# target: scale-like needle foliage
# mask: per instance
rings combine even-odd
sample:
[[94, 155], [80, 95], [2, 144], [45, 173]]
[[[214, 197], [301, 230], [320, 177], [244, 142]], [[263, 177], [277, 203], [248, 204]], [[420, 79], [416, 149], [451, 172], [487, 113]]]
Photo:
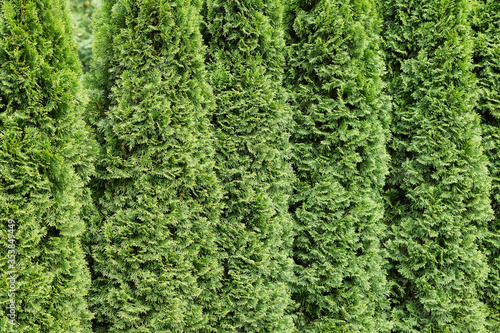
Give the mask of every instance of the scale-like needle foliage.
[[402, 332], [484, 332], [487, 309], [480, 299], [480, 291], [489, 272], [485, 254], [481, 251], [483, 240], [488, 238], [488, 224], [492, 217], [489, 196], [491, 182], [487, 168], [487, 160], [483, 154], [479, 116], [474, 110], [477, 92], [472, 63], [473, 44], [470, 25], [470, 0], [421, 0], [415, 1], [391, 0], [382, 3], [390, 89], [393, 99], [393, 139], [390, 144], [391, 162], [387, 188], [388, 201], [387, 218], [390, 228], [390, 240], [387, 244], [391, 262], [389, 278], [393, 283], [393, 309], [394, 331]]
[[380, 48], [380, 24], [373, 1], [356, 0], [346, 1], [329, 0], [315, 1], [295, 0], [290, 4], [286, 17], [289, 47], [287, 86], [292, 92], [296, 128], [293, 133], [294, 166], [298, 179], [294, 193], [291, 210], [298, 224], [298, 232], [294, 243], [293, 254], [297, 265], [294, 298], [299, 304], [299, 326], [302, 332], [384, 332], [391, 328], [387, 317], [388, 293], [384, 267], [385, 259], [380, 243], [384, 233], [382, 192], [387, 171], [388, 156], [385, 146], [388, 136], [389, 99], [383, 92], [384, 84], [381, 79], [384, 69]]
[[[91, 156], [93, 144], [82, 118], [84, 98], [79, 78], [81, 71], [74, 41], [71, 18], [67, 2], [62, 0], [1, 0], [0, 5], [0, 221], [0, 271], [0, 332], [90, 332], [90, 315], [85, 298], [90, 285], [90, 277], [80, 242], [85, 225], [81, 217], [81, 209], [90, 199], [84, 187], [93, 169]], [[8, 236], [7, 219], [14, 219], [15, 263], [9, 263], [7, 253]], [[15, 326], [8, 323], [11, 299], [15, 300]], [[9, 297], [10, 279], [15, 276], [14, 296]]]
[[210, 126], [206, 114], [213, 104], [211, 91], [205, 80], [204, 52], [200, 31], [199, 2], [188, 0], [108, 0], [103, 2], [95, 22], [94, 57], [88, 82], [92, 89], [88, 120], [94, 126], [101, 149], [92, 188], [100, 218], [92, 224], [94, 236], [92, 269], [94, 277], [91, 294], [92, 309], [96, 314], [94, 329], [98, 332], [200, 332], [208, 330], [208, 314], [215, 305], [213, 293], [220, 278], [220, 273], [214, 239], [214, 228], [218, 222], [220, 190], [213, 168], [213, 152]]
[[500, 1], [489, 0], [481, 3], [475, 8], [473, 26], [476, 33], [475, 37], [476, 45], [474, 56], [475, 72], [477, 76], [479, 85], [479, 98], [477, 104], [477, 110], [481, 116], [484, 147], [485, 153], [489, 160], [489, 168], [492, 180], [492, 190], [491, 197], [495, 218], [490, 224], [491, 238], [485, 240], [483, 249], [488, 258], [489, 272], [482, 300], [490, 307], [489, 331], [493, 332], [500, 331], [500, 158], [499, 154], [500, 142]]
[[288, 197], [293, 174], [289, 163], [290, 147], [288, 140], [291, 116], [282, 82], [284, 59], [284, 44], [282, 28], [282, 5], [280, 0], [206, 0], [202, 13], [205, 17], [204, 36], [208, 48], [207, 67], [217, 106], [211, 118], [216, 132], [216, 169], [224, 190], [224, 211], [221, 217], [218, 242], [223, 253], [224, 272], [220, 297], [223, 306], [214, 318], [218, 332], [293, 332], [294, 326], [288, 309], [292, 305], [288, 281], [291, 277], [291, 263], [292, 224], [288, 211]]

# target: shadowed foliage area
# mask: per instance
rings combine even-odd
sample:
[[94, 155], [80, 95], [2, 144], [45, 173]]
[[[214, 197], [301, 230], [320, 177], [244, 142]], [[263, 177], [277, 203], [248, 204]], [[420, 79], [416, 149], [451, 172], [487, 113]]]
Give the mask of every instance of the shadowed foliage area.
[[213, 319], [218, 332], [294, 332], [294, 325], [289, 312], [292, 305], [288, 283], [292, 276], [291, 244], [292, 240], [292, 223], [288, 211], [288, 199], [293, 173], [288, 161], [291, 153], [288, 141], [291, 116], [282, 82], [284, 59], [284, 44], [282, 26], [282, 3], [278, 0], [209, 0], [204, 2], [202, 13], [205, 21], [202, 30], [208, 50], [206, 60], [210, 83], [214, 92], [216, 107], [211, 117], [216, 137], [216, 170], [223, 187], [225, 207], [221, 219], [218, 243], [222, 251], [224, 272], [219, 301], [223, 306]]
[[477, 95], [476, 80], [473, 74], [472, 57], [473, 46], [470, 24], [471, 1], [412, 1], [392, 0], [381, 3], [384, 20], [384, 34], [390, 83], [390, 91], [393, 97], [393, 139], [389, 146], [392, 159], [387, 187], [388, 217], [391, 238], [387, 243], [391, 264], [389, 279], [394, 283], [392, 296], [394, 328], [395, 332], [484, 332], [488, 309], [479, 297], [488, 275], [487, 259], [482, 248], [483, 241], [489, 239], [488, 226], [492, 217], [489, 196], [491, 180], [488, 174], [486, 157], [483, 153], [479, 117], [474, 110]]
[[381, 78], [385, 67], [380, 50], [380, 21], [373, 1], [337, 1], [333, 0], [311, 1], [296, 0], [289, 4], [286, 17], [286, 27], [289, 53], [286, 84], [292, 94], [296, 127], [292, 135], [294, 157], [293, 162], [298, 181], [295, 186], [291, 209], [298, 228], [293, 250], [296, 266], [296, 278], [293, 284], [294, 299], [299, 305], [298, 327], [304, 332], [387, 332], [390, 328], [387, 312], [389, 305], [387, 297], [389, 289], [385, 277], [385, 253], [379, 245], [384, 234], [382, 191], [387, 170], [388, 156], [385, 147], [389, 134], [389, 99], [382, 91], [385, 86]]
[[92, 51], [91, 47], [93, 38], [93, 33], [91, 27], [91, 22], [93, 13], [98, 7], [100, 3], [100, 0], [70, 0], [72, 14], [73, 16], [76, 35], [76, 39], [78, 47], [78, 53], [82, 66], [84, 72], [88, 72], [90, 68], [89, 66], [92, 55]]
[[488, 320], [488, 328], [490, 332], [500, 331], [500, 159], [499, 155], [500, 139], [500, 2], [488, 0], [480, 3], [475, 9], [472, 22], [475, 33], [476, 47], [474, 54], [475, 73], [478, 79], [479, 91], [479, 97], [476, 108], [481, 116], [484, 151], [489, 160], [489, 168], [492, 180], [492, 186], [491, 197], [495, 218], [488, 226], [492, 237], [485, 240], [483, 249], [487, 257], [490, 270], [483, 293], [482, 299], [490, 308], [490, 316]]

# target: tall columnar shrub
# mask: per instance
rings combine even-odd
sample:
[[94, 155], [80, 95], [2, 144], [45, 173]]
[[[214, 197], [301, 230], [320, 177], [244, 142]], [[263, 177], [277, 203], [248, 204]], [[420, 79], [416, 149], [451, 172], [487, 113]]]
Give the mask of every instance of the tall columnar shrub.
[[490, 307], [491, 313], [490, 331], [500, 331], [500, 196], [500, 158], [499, 154], [500, 140], [500, 1], [485, 1], [475, 8], [473, 25], [475, 32], [476, 49], [474, 55], [476, 75], [479, 81], [479, 98], [477, 104], [477, 110], [481, 116], [485, 153], [489, 159], [489, 168], [492, 179], [492, 190], [491, 197], [495, 218], [489, 225], [492, 237], [484, 242], [484, 249], [487, 255], [490, 270], [484, 290], [483, 301]]
[[301, 330], [319, 332], [383, 332], [391, 328], [388, 319], [388, 289], [384, 271], [385, 255], [379, 244], [384, 233], [382, 192], [387, 171], [388, 155], [385, 147], [388, 137], [389, 98], [382, 92], [384, 85], [381, 76], [385, 70], [380, 50], [380, 23], [373, 1], [348, 1], [324, 0], [314, 2], [298, 0], [292, 2], [287, 11], [287, 26], [289, 50], [287, 85], [292, 92], [296, 127], [293, 132], [294, 166], [298, 179], [294, 192], [291, 209], [299, 227], [293, 249], [293, 255], [297, 266], [294, 287], [294, 298], [299, 305], [299, 321]]
[[393, 283], [393, 308], [394, 330], [398, 332], [484, 332], [487, 309], [481, 301], [479, 291], [488, 275], [488, 267], [481, 246], [488, 233], [487, 226], [492, 216], [489, 198], [491, 182], [487, 169], [487, 161], [483, 153], [479, 117], [473, 110], [477, 95], [476, 81], [472, 72], [472, 42], [469, 15], [471, 2], [462, 0], [446, 1], [437, 0], [415, 1], [391, 0], [382, 3], [390, 88], [393, 99], [393, 139], [390, 144], [391, 164], [387, 187], [388, 203], [388, 221], [391, 239], [387, 244], [391, 261], [390, 278]]
[[204, 5], [205, 24], [203, 30], [205, 41], [208, 46], [207, 63], [210, 82], [213, 87], [216, 105], [212, 118], [216, 133], [216, 170], [223, 186], [225, 206], [221, 218], [218, 243], [223, 254], [223, 277], [220, 298], [223, 306], [214, 318], [219, 332], [291, 332], [294, 328], [288, 309], [291, 305], [290, 289], [287, 282], [291, 277], [291, 259], [292, 225], [288, 210], [289, 189], [293, 176], [288, 159], [290, 153], [289, 138], [290, 110], [286, 103], [286, 95], [282, 85], [284, 58], [284, 43], [282, 27], [282, 5], [280, 0], [263, 1], [259, 0], [207, 0]]
[[[80, 83], [81, 66], [77, 56], [68, 4], [61, 0], [36, 1], [32, 0], [1, 0], [0, 5], [0, 234], [0, 332], [86, 332], [90, 330], [90, 315], [85, 298], [90, 285], [90, 277], [79, 239], [86, 226], [80, 217], [82, 206], [90, 201], [84, 186], [93, 169], [91, 155], [93, 147], [89, 129], [85, 126], [82, 116], [84, 97]], [[15, 318], [7, 317], [10, 312], [11, 304], [15, 306]], [[13, 228], [9, 228], [8, 219], [14, 220]], [[14, 325], [7, 322], [14, 318]]]
[[91, 295], [92, 310], [96, 313], [95, 332], [197, 332], [210, 331], [207, 325], [210, 309], [216, 306], [213, 294], [220, 277], [214, 238], [214, 228], [218, 222], [220, 190], [213, 168], [213, 151], [210, 126], [206, 114], [213, 104], [211, 91], [205, 80], [204, 54], [200, 32], [199, 2], [188, 0], [106, 0], [97, 15], [91, 74], [87, 81], [92, 89], [88, 121], [94, 126], [101, 149], [92, 188], [100, 218], [95, 221], [92, 268], [94, 277]]

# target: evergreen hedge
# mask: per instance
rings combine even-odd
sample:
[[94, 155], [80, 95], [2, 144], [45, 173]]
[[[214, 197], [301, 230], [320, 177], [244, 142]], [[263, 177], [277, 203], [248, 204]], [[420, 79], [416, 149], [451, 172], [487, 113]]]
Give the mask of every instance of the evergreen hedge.
[[[0, 332], [495, 332], [500, 330], [500, 161], [497, 150], [500, 144], [500, 5], [499, 1], [439, 0], [292, 0], [288, 3], [277, 0], [104, 0], [95, 17], [94, 59], [85, 78], [89, 91], [84, 92], [68, 1], [62, 0], [0, 0], [0, 244]], [[72, 2], [82, 29], [88, 29], [90, 2]], [[90, 61], [90, 30], [81, 34], [81, 57]], [[15, 290], [15, 327], [9, 323], [12, 286]], [[387, 73], [379, 45], [386, 47]], [[15, 267], [11, 262], [15, 243]]]
[[205, 23], [202, 30], [208, 49], [206, 62], [209, 73], [209, 81], [214, 91], [216, 107], [211, 117], [216, 132], [216, 170], [223, 186], [224, 206], [217, 240], [223, 255], [223, 278], [219, 301], [222, 305], [214, 320], [218, 332], [293, 332], [294, 326], [289, 311], [292, 304], [288, 282], [292, 275], [291, 257], [292, 223], [288, 211], [289, 190], [293, 175], [289, 162], [290, 146], [288, 142], [291, 114], [286, 102], [286, 93], [282, 86], [284, 58], [284, 43], [282, 27], [282, 4], [280, 0], [206, 0], [203, 9]]
[[388, 138], [389, 112], [390, 105], [388, 97], [383, 93], [384, 84], [381, 78], [385, 66], [380, 53], [380, 21], [373, 1], [348, 1], [326, 0], [312, 2], [295, 0], [288, 6], [286, 24], [289, 48], [287, 86], [292, 92], [296, 126], [292, 135], [294, 154], [293, 165], [299, 181], [295, 184], [291, 210], [299, 226], [292, 253], [297, 264], [293, 298], [300, 304], [298, 326], [302, 332], [382, 332], [391, 329], [387, 314], [389, 304], [387, 297], [389, 291], [385, 277], [385, 252], [381, 249], [380, 242], [384, 235], [382, 192], [387, 171], [388, 155], [384, 146]]
[[393, 284], [393, 319], [395, 332], [484, 332], [487, 309], [480, 299], [480, 290], [489, 274], [485, 255], [481, 250], [481, 244], [488, 236], [488, 224], [492, 216], [489, 198], [491, 182], [487, 169], [487, 161], [483, 153], [479, 117], [473, 110], [477, 96], [476, 81], [472, 71], [472, 44], [470, 22], [470, 1], [421, 0], [417, 1], [390, 0], [380, 4], [385, 19], [384, 32], [391, 93], [393, 97], [393, 139], [388, 148], [392, 157], [387, 187], [387, 218], [391, 239], [387, 242], [391, 263], [389, 278]]
[[213, 104], [211, 91], [205, 80], [204, 56], [200, 31], [199, 1], [187, 0], [105, 0], [97, 13], [91, 74], [86, 80], [92, 89], [87, 120], [93, 125], [101, 148], [92, 187], [99, 217], [93, 221], [92, 267], [94, 276], [91, 297], [92, 310], [96, 313], [94, 332], [197, 332], [212, 331], [208, 325], [210, 311], [218, 305], [214, 303], [221, 272], [218, 262], [214, 230], [218, 223], [220, 190], [213, 168], [212, 136], [207, 114]]
[[[82, 115], [85, 98], [79, 78], [81, 71], [73, 39], [72, 23], [67, 2], [62, 0], [8, 0], [0, 2], [0, 215], [1, 221], [0, 270], [0, 332], [90, 332], [90, 314], [85, 297], [90, 285], [90, 276], [81, 245], [80, 237], [86, 227], [80, 216], [82, 207], [89, 204], [88, 192], [83, 188], [93, 170], [93, 145], [89, 130], [84, 124]], [[12, 248], [8, 246], [8, 219], [14, 219], [15, 264], [9, 262]], [[11, 282], [14, 274], [15, 325], [8, 323]]]
[[480, 3], [475, 9], [473, 20], [473, 26], [476, 33], [475, 37], [476, 47], [474, 55], [475, 65], [475, 71], [479, 85], [479, 97], [476, 108], [481, 116], [485, 155], [489, 158], [489, 168], [492, 180], [492, 189], [491, 197], [495, 218], [488, 227], [492, 237], [484, 241], [484, 250], [487, 255], [489, 268], [490, 269], [482, 300], [490, 307], [489, 332], [500, 331], [500, 195], [500, 158], [498, 154], [498, 147], [500, 147], [500, 15], [500, 2], [488, 0]]

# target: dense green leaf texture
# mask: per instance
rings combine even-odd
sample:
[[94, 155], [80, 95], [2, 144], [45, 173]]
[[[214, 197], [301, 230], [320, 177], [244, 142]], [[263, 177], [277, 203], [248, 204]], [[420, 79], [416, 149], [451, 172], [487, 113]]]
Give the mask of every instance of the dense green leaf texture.
[[393, 295], [394, 331], [400, 332], [485, 332], [486, 307], [478, 297], [488, 273], [486, 259], [481, 247], [483, 240], [488, 238], [488, 224], [492, 216], [489, 198], [491, 183], [487, 169], [487, 161], [482, 153], [479, 117], [473, 110], [477, 92], [476, 81], [472, 72], [472, 42], [469, 16], [470, 1], [421, 0], [417, 1], [390, 0], [382, 3], [391, 93], [393, 97], [393, 139], [390, 145], [392, 160], [387, 188], [389, 210], [387, 219], [390, 225], [391, 240], [387, 243], [392, 265], [389, 277], [394, 282]]
[[298, 178], [291, 209], [299, 227], [292, 254], [297, 264], [294, 296], [300, 307], [299, 325], [302, 331], [319, 332], [381, 332], [390, 330], [390, 324], [386, 315], [388, 306], [388, 287], [385, 279], [384, 254], [380, 246], [380, 240], [384, 233], [382, 191], [387, 170], [388, 156], [385, 147], [388, 136], [389, 99], [382, 92], [384, 85], [380, 78], [385, 68], [379, 48], [380, 41], [379, 30], [380, 21], [377, 17], [373, 1], [339, 1], [335, 0], [309, 1], [296, 0], [289, 6], [286, 18], [289, 42], [289, 52], [287, 84], [293, 93], [295, 128], [292, 137], [294, 152], [294, 167]]
[[[85, 226], [80, 216], [81, 207], [89, 201], [84, 185], [92, 171], [92, 141], [89, 137], [90, 130], [85, 127], [82, 116], [84, 98], [79, 78], [81, 72], [75, 45], [68, 4], [61, 0], [13, 0], [0, 2], [0, 217], [1, 221], [0, 238], [0, 274], [0, 332], [89, 332], [91, 315], [87, 308], [85, 297], [90, 285], [90, 276], [79, 240]], [[5, 279], [11, 276], [7, 258], [7, 219], [15, 219], [16, 255], [15, 259], [16, 281], [15, 303], [16, 307], [16, 326], [7, 323], [7, 306], [10, 302], [9, 293], [10, 281]]]
[[210, 127], [206, 114], [213, 104], [211, 92], [205, 80], [204, 56], [200, 31], [199, 2], [190, 0], [142, 0], [106, 0], [97, 14], [94, 56], [88, 81], [93, 89], [89, 106], [89, 122], [94, 125], [101, 148], [97, 165], [97, 178], [91, 183], [100, 217], [93, 225], [96, 241], [93, 247], [93, 261], [92, 310], [96, 312], [95, 332], [208, 332], [209, 309], [216, 306], [213, 294], [220, 277], [214, 238], [214, 228], [218, 221], [220, 192], [213, 168], [213, 152]]
[[223, 263], [224, 268], [223, 285], [220, 295], [223, 306], [213, 319], [219, 332], [291, 332], [295, 329], [288, 308], [292, 305], [288, 281], [292, 277], [291, 264], [292, 223], [288, 211], [288, 197], [293, 174], [289, 163], [290, 147], [288, 140], [291, 115], [282, 86], [282, 75], [284, 60], [284, 44], [282, 28], [282, 6], [280, 0], [206, 0], [203, 11], [206, 22], [203, 32], [208, 48], [207, 64], [217, 106], [212, 118], [216, 133], [216, 158], [217, 172], [224, 187], [224, 211], [221, 217], [221, 224], [218, 242], [224, 254]]
[[481, 116], [485, 152], [490, 162], [489, 167], [492, 179], [492, 205], [495, 215], [495, 220], [490, 224], [491, 238], [484, 241], [484, 250], [487, 256], [490, 270], [484, 290], [483, 301], [490, 307], [491, 315], [488, 322], [490, 331], [500, 331], [500, 207], [500, 158], [499, 154], [500, 140], [500, 1], [490, 1], [481, 2], [474, 12], [473, 26], [476, 33], [476, 47], [474, 56], [475, 64], [475, 72], [479, 80], [480, 95], [477, 105], [477, 109]]

